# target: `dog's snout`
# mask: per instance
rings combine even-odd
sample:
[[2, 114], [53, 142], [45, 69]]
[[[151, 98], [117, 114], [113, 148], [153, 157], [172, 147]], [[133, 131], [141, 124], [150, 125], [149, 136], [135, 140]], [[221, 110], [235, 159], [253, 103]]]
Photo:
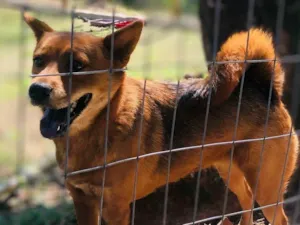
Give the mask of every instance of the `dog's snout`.
[[49, 99], [50, 95], [50, 94], [52, 90], [51, 86], [45, 83], [32, 83], [29, 89], [29, 96], [34, 104], [41, 105], [47, 103]]

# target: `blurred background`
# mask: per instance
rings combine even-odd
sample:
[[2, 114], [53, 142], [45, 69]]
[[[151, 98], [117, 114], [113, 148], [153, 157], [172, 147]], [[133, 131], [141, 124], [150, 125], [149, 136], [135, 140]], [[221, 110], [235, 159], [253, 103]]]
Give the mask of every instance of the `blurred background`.
[[[45, 22], [55, 29], [67, 31], [71, 29], [71, 17], [66, 14], [73, 6], [85, 13], [111, 15], [113, 6], [116, 6], [116, 14], [128, 17], [143, 17], [147, 23], [139, 43], [128, 66], [128, 75], [139, 79], [173, 80], [182, 79], [185, 75], [206, 76], [207, 63], [213, 59], [214, 53], [230, 34], [247, 28], [247, 13], [249, 9], [248, 1], [194, 0], [130, 0], [118, 1], [100, 0], [72, 1], [65, 0], [0, 1], [0, 193], [0, 225], [21, 224], [41, 225], [48, 224], [76, 224], [72, 205], [63, 184], [63, 176], [56, 166], [54, 144], [40, 135], [39, 122], [41, 115], [38, 109], [30, 105], [27, 95], [27, 89], [30, 83], [32, 56], [35, 40], [31, 31], [22, 20], [23, 10], [33, 11], [30, 13]], [[284, 19], [281, 25], [277, 50], [282, 57], [289, 56], [297, 63], [286, 63], [287, 77], [285, 100], [298, 128], [298, 97], [299, 77], [294, 76], [298, 70], [299, 62], [298, 50], [299, 34], [297, 25], [300, 17], [300, 8], [296, 1], [288, 0], [284, 5], [278, 1], [257, 0], [253, 7], [252, 24], [262, 26], [275, 33], [278, 10], [283, 8]], [[169, 208], [170, 225], [191, 221], [193, 209], [193, 202], [196, 183], [195, 174], [171, 186]], [[199, 213], [198, 218], [221, 214], [225, 187], [214, 170], [202, 171]], [[150, 225], [155, 221], [161, 221], [163, 202], [163, 188], [137, 204], [137, 221], [144, 221], [147, 217]], [[111, 28], [93, 27], [79, 19], [75, 19], [75, 31], [91, 32], [95, 35], [103, 36], [109, 32]], [[238, 211], [239, 207], [234, 195], [230, 192], [228, 212]], [[294, 196], [298, 187], [298, 182], [294, 182], [289, 196]], [[214, 34], [218, 37], [214, 48]], [[259, 220], [263, 215], [259, 213], [255, 215]], [[148, 211], [141, 209], [148, 205]], [[218, 34], [213, 30], [219, 28]], [[221, 17], [216, 17], [216, 11]], [[147, 225], [147, 222], [137, 223]], [[297, 174], [295, 181], [299, 179]]]

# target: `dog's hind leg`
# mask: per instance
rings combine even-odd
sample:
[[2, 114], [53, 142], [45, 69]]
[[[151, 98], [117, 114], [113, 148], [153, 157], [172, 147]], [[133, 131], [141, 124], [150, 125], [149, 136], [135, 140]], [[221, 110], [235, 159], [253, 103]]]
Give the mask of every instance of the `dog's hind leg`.
[[[235, 162], [232, 162], [230, 175], [230, 177], [228, 173], [230, 164], [230, 160], [229, 159], [227, 160], [219, 161], [213, 164], [226, 184], [229, 178], [229, 184], [228, 186], [231, 191], [236, 195], [243, 210], [247, 210], [251, 209], [253, 195], [252, 197], [252, 192], [248, 184], [242, 171], [239, 167]], [[241, 215], [243, 216], [242, 217], [240, 223], [242, 225], [252, 225], [253, 221], [252, 214], [251, 212], [246, 212]]]
[[[288, 144], [288, 138], [284, 138], [271, 140], [266, 140], [262, 160], [260, 158], [260, 152], [262, 148], [262, 142], [251, 143], [249, 147], [250, 155], [252, 155], [247, 164], [242, 165], [242, 169], [254, 194], [257, 187], [255, 199], [261, 207], [273, 204], [276, 204], [283, 201], [283, 196], [289, 179], [294, 169], [297, 152], [298, 142], [294, 137], [292, 137], [290, 144]], [[283, 208], [283, 204], [279, 204], [261, 209], [269, 222], [275, 225], [288, 225], [288, 220]], [[288, 150], [288, 145], [290, 149]]]
[[[255, 197], [257, 202], [261, 207], [277, 203], [283, 201], [283, 189], [278, 194], [280, 185], [278, 177], [281, 177], [279, 172], [274, 169], [274, 173], [269, 173], [265, 175], [260, 176], [259, 182], [257, 188], [257, 193]], [[270, 206], [262, 209], [265, 216], [269, 222], [275, 225], [287, 225], [288, 221], [283, 208], [283, 204], [277, 204], [279, 205]], [[257, 173], [248, 171], [246, 175], [254, 193], [255, 189], [257, 178]]]

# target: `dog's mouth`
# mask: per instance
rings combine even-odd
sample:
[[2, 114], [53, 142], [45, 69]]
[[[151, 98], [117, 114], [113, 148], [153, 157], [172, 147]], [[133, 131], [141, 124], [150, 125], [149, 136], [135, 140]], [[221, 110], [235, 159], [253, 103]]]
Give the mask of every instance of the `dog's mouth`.
[[[55, 109], [48, 107], [43, 108], [44, 114], [40, 122], [40, 130], [43, 137], [51, 139], [52, 138], [64, 136], [67, 130], [68, 124], [68, 107], [63, 108], [59, 109]], [[70, 115], [69, 126], [71, 125], [74, 120], [78, 117], [87, 106], [92, 98], [92, 95], [93, 94], [89, 93], [84, 95], [70, 105]]]

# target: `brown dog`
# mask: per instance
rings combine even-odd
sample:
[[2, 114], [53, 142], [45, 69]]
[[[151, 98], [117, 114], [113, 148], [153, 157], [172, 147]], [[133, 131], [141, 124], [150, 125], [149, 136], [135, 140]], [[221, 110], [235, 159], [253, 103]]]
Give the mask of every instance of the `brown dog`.
[[[274, 70], [274, 77], [267, 132], [268, 136], [288, 134], [292, 126], [291, 119], [281, 100], [284, 77], [284, 73], [279, 63], [271, 61], [259, 63], [243, 63], [246, 52], [247, 32], [234, 34], [223, 46], [217, 57], [217, 61], [225, 61], [240, 60], [234, 63], [218, 64], [210, 71], [211, 75], [204, 79], [189, 79], [182, 82], [179, 89], [179, 97], [174, 135], [173, 148], [201, 145], [210, 83], [213, 90], [206, 134], [205, 144], [233, 140], [241, 78], [245, 67], [245, 77], [236, 140], [261, 138], [265, 135], [264, 126], [266, 120], [270, 81]], [[111, 86], [107, 153], [106, 162], [108, 163], [135, 156], [141, 154], [167, 150], [170, 144], [173, 116], [176, 94], [176, 84], [169, 83], [147, 82], [143, 111], [143, 82], [126, 76], [125, 72], [115, 72], [112, 76]], [[283, 200], [283, 194], [296, 163], [298, 144], [297, 136], [293, 135], [279, 137], [265, 140], [260, 175], [258, 171], [263, 141], [241, 142], [235, 144], [230, 178], [228, 172], [232, 144], [205, 146], [202, 157], [202, 168], [215, 167], [225, 181], [230, 180], [229, 187], [237, 196], [244, 211], [251, 208], [257, 179], [258, 179], [257, 191], [255, 200], [262, 206], [275, 203]], [[106, 118], [108, 101], [109, 72], [93, 75], [73, 76], [72, 82], [70, 131], [69, 172], [103, 165], [104, 159]], [[106, 168], [105, 188], [102, 188], [103, 169], [68, 177], [66, 183], [74, 202], [79, 225], [97, 225], [99, 220], [100, 195], [104, 195], [103, 218], [110, 225], [128, 225], [130, 217], [130, 206], [133, 196], [136, 161], [130, 161]], [[57, 161], [60, 167], [64, 168], [66, 149], [66, 120], [68, 101], [68, 76], [41, 76], [33, 78], [29, 93], [32, 103], [42, 107], [44, 112], [40, 127], [42, 135], [53, 140], [56, 146]], [[33, 74], [55, 74], [69, 71], [70, 41], [70, 32], [56, 32], [46, 24], [26, 14], [24, 19], [32, 29], [37, 39], [32, 70]], [[74, 54], [73, 71], [90, 71], [108, 69], [110, 65], [111, 35], [101, 38], [84, 33], [76, 33], [74, 37]], [[136, 198], [141, 199], [166, 183], [168, 155], [164, 154], [140, 158], [137, 177]], [[125, 68], [140, 37], [143, 26], [142, 21], [137, 21], [117, 31], [114, 36], [114, 68]], [[201, 147], [173, 153], [170, 171], [170, 182], [175, 182], [197, 169], [199, 165]], [[274, 59], [275, 54], [270, 35], [258, 29], [251, 29], [250, 33], [247, 59]], [[283, 225], [289, 223], [281, 205], [262, 209], [270, 223], [276, 213], [274, 224]], [[246, 224], [252, 220], [251, 212], [243, 213], [241, 224]], [[142, 132], [140, 137], [140, 126], [143, 118]]]

